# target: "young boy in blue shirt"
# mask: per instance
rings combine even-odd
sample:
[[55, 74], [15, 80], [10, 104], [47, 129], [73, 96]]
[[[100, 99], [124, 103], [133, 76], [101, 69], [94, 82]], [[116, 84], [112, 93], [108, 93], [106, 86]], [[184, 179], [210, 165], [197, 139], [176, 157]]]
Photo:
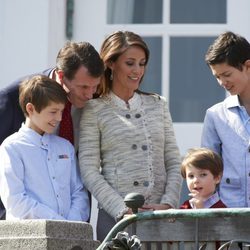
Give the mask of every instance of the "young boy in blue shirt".
[[0, 194], [4, 205], [6, 209], [6, 219], [49, 219], [62, 220], [85, 221], [89, 218], [89, 203], [87, 193], [81, 181], [75, 158], [75, 152], [71, 143], [65, 139], [53, 134], [62, 118], [62, 114], [67, 98], [66, 93], [60, 84], [46, 76], [34, 76], [33, 78], [24, 81], [20, 86], [19, 101], [21, 107], [25, 115], [26, 119], [19, 131], [6, 138], [0, 147], [0, 184], [1, 182]]

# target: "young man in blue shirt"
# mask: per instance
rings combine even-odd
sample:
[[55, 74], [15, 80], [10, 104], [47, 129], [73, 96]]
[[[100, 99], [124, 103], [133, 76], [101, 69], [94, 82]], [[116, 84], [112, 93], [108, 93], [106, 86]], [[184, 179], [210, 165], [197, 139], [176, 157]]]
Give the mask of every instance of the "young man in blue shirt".
[[223, 202], [229, 207], [250, 207], [250, 122], [250, 44], [246, 39], [232, 32], [225, 32], [219, 36], [209, 48], [205, 58], [207, 63], [218, 82], [230, 95], [222, 102], [215, 105], [207, 110], [204, 123], [201, 146], [211, 149], [218, 153], [222, 156], [224, 167], [224, 171], [219, 190], [220, 196]]

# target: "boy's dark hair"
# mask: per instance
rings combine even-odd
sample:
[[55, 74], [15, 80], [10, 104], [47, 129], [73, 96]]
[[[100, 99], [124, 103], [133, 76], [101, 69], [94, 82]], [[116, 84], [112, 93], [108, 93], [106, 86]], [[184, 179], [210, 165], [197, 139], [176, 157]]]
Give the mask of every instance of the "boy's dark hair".
[[56, 68], [63, 71], [66, 78], [70, 80], [74, 78], [76, 71], [82, 66], [86, 67], [90, 76], [95, 77], [99, 77], [103, 75], [104, 69], [104, 65], [102, 60], [99, 54], [96, 50], [90, 43], [86, 42], [78, 42], [80, 43], [72, 42], [67, 42], [65, 45], [58, 53], [56, 61]]
[[212, 45], [209, 47], [207, 52], [205, 56], [205, 60], [208, 65], [214, 65], [223, 63], [227, 63], [227, 64], [240, 70], [241, 71], [242, 70], [242, 66], [245, 62], [245, 61], [250, 59], [250, 45], [248, 41], [243, 37], [232, 32], [228, 31], [228, 32], [223, 33], [216, 38]]
[[67, 94], [61, 85], [54, 80], [49, 78], [49, 77], [41, 75], [36, 75], [38, 76], [33, 76], [32, 78], [24, 80], [21, 84], [19, 90], [19, 103], [24, 114], [26, 117], [28, 114], [26, 108], [27, 103], [32, 103], [34, 106], [36, 111], [39, 113], [45, 108], [48, 106], [50, 102], [61, 103], [65, 104], [67, 100]]
[[200, 169], [205, 169], [210, 171], [213, 175], [215, 177], [222, 175], [223, 171], [223, 163], [221, 158], [218, 154], [211, 150], [206, 148], [192, 148], [194, 149], [190, 149], [184, 158], [181, 165], [181, 171], [182, 177], [186, 179], [186, 167], [192, 166], [193, 167]]

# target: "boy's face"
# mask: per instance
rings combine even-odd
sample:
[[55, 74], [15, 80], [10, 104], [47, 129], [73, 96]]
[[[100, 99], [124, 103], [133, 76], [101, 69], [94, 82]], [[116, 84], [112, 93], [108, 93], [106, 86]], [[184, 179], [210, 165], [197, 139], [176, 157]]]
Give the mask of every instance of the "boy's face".
[[195, 197], [204, 199], [204, 200], [208, 198], [215, 192], [216, 186], [219, 182], [220, 182], [221, 178], [220, 176], [214, 177], [212, 173], [209, 170], [205, 169], [201, 169], [191, 166], [190, 167], [186, 167], [186, 177], [187, 185], [192, 197]]
[[44, 132], [49, 133], [53, 133], [54, 131], [57, 127], [60, 122], [62, 117], [62, 113], [65, 105], [61, 103], [50, 102], [48, 106], [46, 108], [42, 109], [40, 113], [37, 112], [34, 107], [33, 104], [29, 103], [26, 106], [27, 111], [29, 115], [28, 120], [29, 121], [27, 125], [38, 133], [42, 135]]
[[227, 90], [231, 95], [241, 95], [250, 90], [250, 60], [249, 60], [241, 67], [243, 67], [242, 71], [225, 63], [218, 64], [214, 65], [210, 65], [210, 70], [211, 68], [212, 73], [216, 78], [220, 86], [221, 86]]

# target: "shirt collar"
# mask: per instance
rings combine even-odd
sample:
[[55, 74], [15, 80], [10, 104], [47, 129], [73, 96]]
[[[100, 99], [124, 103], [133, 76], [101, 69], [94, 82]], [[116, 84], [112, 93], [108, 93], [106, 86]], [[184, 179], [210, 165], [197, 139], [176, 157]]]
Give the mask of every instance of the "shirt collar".
[[250, 118], [244, 106], [241, 105], [239, 99], [238, 95], [232, 95], [234, 96], [229, 96], [226, 100], [226, 105], [228, 109], [236, 108], [238, 111], [244, 125], [245, 127], [248, 122], [249, 122]]
[[135, 92], [133, 96], [133, 97], [128, 100], [128, 105], [126, 102], [116, 95], [111, 91], [110, 92], [106, 97], [106, 101], [107, 100], [112, 103], [111, 104], [116, 106], [121, 109], [126, 110], [136, 110], [140, 108], [142, 103], [142, 102], [141, 98], [139, 94]]
[[219, 201], [220, 199], [218, 193], [219, 192], [216, 192], [208, 198], [204, 203], [204, 208], [209, 208]]
[[227, 97], [225, 101], [226, 101], [226, 105], [228, 109], [230, 108], [239, 107], [241, 106], [239, 100], [238, 95], [233, 95], [228, 97]]
[[49, 143], [49, 134], [45, 133], [42, 135], [41, 135], [32, 129], [28, 127], [23, 123], [20, 129], [19, 128], [19, 132], [23, 134], [27, 139], [35, 144], [35, 145], [47, 148]]

